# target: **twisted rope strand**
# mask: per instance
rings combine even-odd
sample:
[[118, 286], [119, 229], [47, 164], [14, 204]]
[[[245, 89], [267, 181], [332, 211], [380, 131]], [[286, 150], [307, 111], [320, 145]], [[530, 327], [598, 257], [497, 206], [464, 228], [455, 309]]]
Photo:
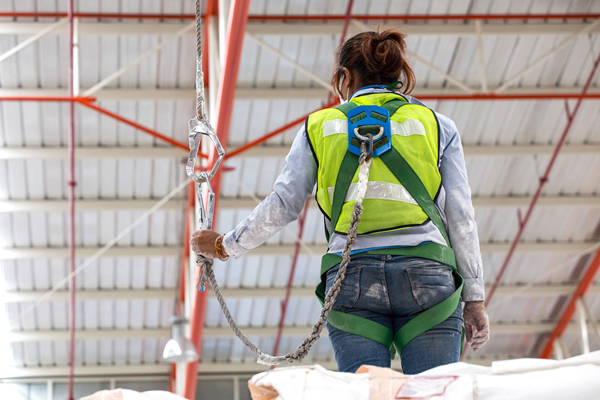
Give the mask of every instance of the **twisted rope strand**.
[[196, 108], [198, 121], [204, 121], [206, 118], [204, 108], [204, 77], [202, 67], [202, 45], [201, 22], [201, 11], [200, 0], [196, 0], [195, 5], [196, 29], [196, 49], [197, 53], [196, 72]]

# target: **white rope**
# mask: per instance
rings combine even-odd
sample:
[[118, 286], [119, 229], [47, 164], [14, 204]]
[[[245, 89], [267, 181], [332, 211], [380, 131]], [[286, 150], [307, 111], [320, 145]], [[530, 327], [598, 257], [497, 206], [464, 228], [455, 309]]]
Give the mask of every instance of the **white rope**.
[[10, 325], [18, 322], [27, 315], [37, 308], [42, 303], [59, 290], [73, 278], [80, 274], [84, 270], [116, 244], [123, 238], [171, 199], [180, 191], [189, 185], [189, 181], [187, 178], [143, 214], [91, 256], [88, 258], [71, 273], [66, 276], [62, 279], [49, 290], [39, 297], [28, 307], [18, 315], [15, 319], [10, 321]]

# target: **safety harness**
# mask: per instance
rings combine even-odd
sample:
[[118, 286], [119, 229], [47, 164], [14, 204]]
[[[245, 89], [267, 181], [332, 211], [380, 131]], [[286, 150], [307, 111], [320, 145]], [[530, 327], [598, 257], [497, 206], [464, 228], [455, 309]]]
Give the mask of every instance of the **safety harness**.
[[[349, 148], [344, 157], [336, 181], [334, 192], [330, 227], [333, 231], [337, 225], [348, 189], [359, 165], [359, 156], [356, 150], [356, 144], [365, 142], [360, 137], [369, 137], [372, 156], [379, 158], [412, 196], [441, 233], [447, 244], [451, 243], [438, 210], [421, 180], [403, 156], [390, 144], [389, 134], [385, 133], [390, 117], [401, 107], [410, 103], [398, 99], [387, 102], [381, 106], [358, 106], [351, 101], [336, 107], [348, 117]], [[413, 256], [437, 261], [451, 267], [457, 288], [448, 298], [419, 314], [395, 332], [383, 325], [365, 318], [335, 310], [329, 311], [328, 322], [335, 328], [379, 342], [389, 348], [393, 359], [396, 353], [400, 354], [405, 346], [413, 339], [442, 322], [452, 315], [458, 305], [463, 285], [463, 279], [457, 270], [454, 252], [451, 247], [436, 243], [427, 243], [417, 246], [389, 248], [366, 251], [359, 254]], [[329, 253], [323, 256], [321, 266], [321, 281], [315, 291], [320, 302], [324, 305], [327, 271], [342, 262], [342, 257]], [[382, 131], [383, 135], [375, 141], [373, 134]], [[331, 239], [326, 228], [327, 240]]]

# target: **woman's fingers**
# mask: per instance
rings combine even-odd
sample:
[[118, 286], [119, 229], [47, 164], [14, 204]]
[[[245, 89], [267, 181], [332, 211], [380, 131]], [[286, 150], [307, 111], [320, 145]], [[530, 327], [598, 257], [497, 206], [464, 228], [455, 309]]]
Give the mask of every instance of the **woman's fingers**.
[[473, 326], [468, 324], [465, 324], [466, 342], [468, 344], [470, 344], [472, 342], [473, 332]]
[[193, 233], [190, 240], [190, 244], [192, 249], [195, 253], [203, 256], [209, 258], [216, 258], [217, 256], [215, 250], [215, 241], [219, 235], [217, 232], [209, 230], [200, 230]]
[[465, 302], [464, 314], [465, 328], [467, 332], [467, 344], [470, 344], [474, 351], [478, 350], [486, 344], [489, 339], [490, 330], [489, 329], [489, 319], [483, 302]]

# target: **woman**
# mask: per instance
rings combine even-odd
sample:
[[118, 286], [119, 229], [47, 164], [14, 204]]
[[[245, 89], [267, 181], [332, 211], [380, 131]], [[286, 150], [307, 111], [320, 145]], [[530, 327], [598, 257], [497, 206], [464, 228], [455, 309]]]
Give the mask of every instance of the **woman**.
[[[357, 118], [348, 116], [357, 106], [375, 106], [390, 124], [391, 149], [379, 157], [373, 157], [361, 221], [358, 225], [358, 237], [352, 248], [353, 255], [327, 325], [339, 371], [354, 372], [362, 364], [389, 367], [394, 351], [400, 351], [404, 373], [413, 374], [460, 360], [462, 326], [464, 322], [467, 343], [476, 351], [489, 339], [489, 320], [483, 303], [484, 297], [483, 273], [477, 233], [461, 142], [455, 124], [449, 118], [431, 111], [415, 98], [408, 96], [415, 83], [415, 76], [407, 62], [405, 36], [392, 30], [380, 32], [363, 32], [347, 40], [340, 49], [332, 82], [343, 105], [311, 114], [298, 134], [286, 159], [286, 166], [274, 185], [273, 192], [233, 231], [222, 236], [212, 231], [195, 231], [191, 241], [193, 250], [210, 258], [240, 257], [263, 242], [298, 217], [306, 199], [317, 185], [317, 203], [324, 214], [329, 246], [322, 268], [322, 282], [317, 291], [321, 300], [334, 281], [350, 223], [353, 204], [350, 178], [356, 183], [357, 164], [352, 165], [338, 200], [333, 200], [348, 148], [348, 124]], [[444, 303], [446, 312], [440, 321], [430, 317], [434, 306]], [[414, 180], [407, 179], [410, 169]], [[424, 325], [419, 331], [414, 325]]]

